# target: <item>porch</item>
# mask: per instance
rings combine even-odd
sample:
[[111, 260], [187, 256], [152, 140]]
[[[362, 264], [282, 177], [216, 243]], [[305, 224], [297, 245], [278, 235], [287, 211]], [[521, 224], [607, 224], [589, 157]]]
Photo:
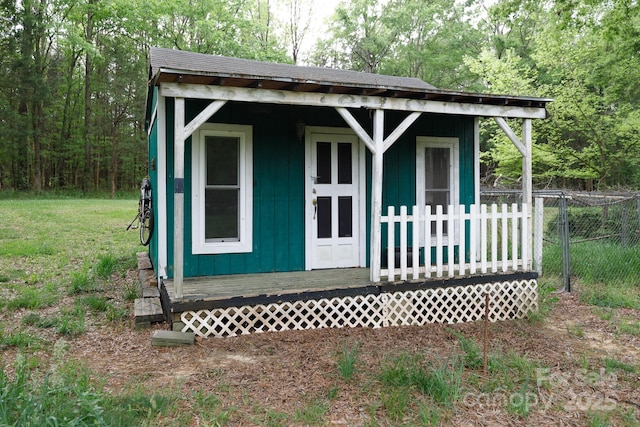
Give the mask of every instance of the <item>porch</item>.
[[520, 318], [537, 309], [537, 275], [531, 268], [531, 238], [527, 205], [510, 205], [448, 206], [445, 214], [442, 206], [437, 206], [434, 213], [427, 207], [413, 207], [410, 216], [406, 207], [401, 207], [398, 216], [392, 206], [381, 219], [385, 232], [384, 266], [375, 266], [379, 281], [372, 282], [370, 268], [347, 268], [275, 273], [247, 274], [186, 278], [182, 284], [182, 296], [178, 298], [174, 281], [165, 279], [160, 284], [163, 306], [174, 323], [174, 329], [193, 332], [201, 336], [232, 336], [259, 332], [323, 328], [372, 327], [468, 322], [483, 319], [487, 309], [489, 321]]

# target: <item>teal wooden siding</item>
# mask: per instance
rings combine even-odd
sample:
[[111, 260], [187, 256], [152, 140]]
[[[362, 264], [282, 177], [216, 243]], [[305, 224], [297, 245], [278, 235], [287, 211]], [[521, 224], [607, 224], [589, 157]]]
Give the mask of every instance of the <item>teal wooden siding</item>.
[[[295, 137], [295, 122], [300, 119], [310, 126], [347, 127], [334, 109], [308, 108], [268, 105], [253, 105], [230, 102], [211, 118], [211, 122], [249, 125], [253, 125], [253, 249], [252, 253], [204, 255], [191, 255], [191, 139], [187, 140], [185, 146], [185, 208], [184, 277], [212, 275], [305, 270], [304, 186], [305, 182], [304, 164], [305, 144]], [[460, 142], [460, 203], [473, 204], [474, 193], [473, 170], [473, 118], [425, 115], [385, 154], [383, 200], [384, 210], [388, 206], [413, 205], [415, 201], [416, 136], [434, 136], [457, 137]], [[167, 157], [167, 194], [168, 276], [173, 276], [173, 148], [169, 142]], [[367, 211], [364, 216], [367, 224], [366, 249], [368, 263], [369, 256], [371, 171], [371, 154], [366, 152], [366, 201]], [[195, 116], [207, 105], [205, 101], [187, 100], [187, 122]], [[167, 141], [173, 141], [173, 99], [167, 99]], [[371, 129], [371, 117], [367, 111], [361, 110], [353, 113], [365, 129]], [[385, 129], [393, 129], [406, 115], [387, 113]], [[157, 147], [150, 145], [150, 151]]]
[[[473, 137], [474, 121], [473, 117], [436, 115], [423, 115], [385, 154], [383, 169], [383, 215], [385, 215], [389, 206], [394, 206], [398, 215], [400, 206], [407, 206], [409, 213], [416, 202], [416, 137], [421, 136], [444, 137], [456, 137], [459, 141], [459, 203], [468, 206], [475, 202], [474, 165], [474, 144]], [[396, 117], [392, 114], [388, 114], [389, 118], [385, 126], [388, 130], [394, 128], [404, 116]], [[386, 224], [383, 224], [382, 245], [383, 249], [387, 247]], [[411, 245], [411, 228], [409, 228], [409, 245]], [[397, 225], [396, 236], [399, 236], [399, 226]], [[383, 253], [383, 262], [385, 257], [387, 253]]]
[[[253, 125], [253, 249], [251, 253], [205, 255], [191, 255], [191, 220], [192, 216], [191, 197], [191, 139], [185, 144], [185, 173], [185, 240], [184, 271], [185, 277], [261, 272], [304, 270], [304, 143], [295, 139], [294, 124], [298, 117], [292, 108], [273, 106], [254, 106], [230, 103], [214, 116], [210, 122]], [[189, 100], [187, 104], [187, 120], [191, 119], [202, 109], [204, 104]], [[168, 260], [171, 265], [173, 257], [172, 251]]]
[[[149, 129], [148, 146], [148, 172], [152, 187], [152, 196], [157, 199], [156, 189], [158, 188], [158, 182], [157, 169], [150, 166], [156, 162], [158, 147], [158, 122], [157, 117], [155, 121], [151, 123], [146, 123]], [[158, 233], [155, 229], [148, 248], [151, 262], [153, 266], [158, 266]], [[154, 108], [157, 106], [158, 92], [157, 87], [153, 87], [153, 89], [150, 93], [150, 99], [147, 106], [147, 116], [150, 120]], [[154, 218], [158, 218], [158, 210], [157, 205], [154, 200], [153, 206]]]

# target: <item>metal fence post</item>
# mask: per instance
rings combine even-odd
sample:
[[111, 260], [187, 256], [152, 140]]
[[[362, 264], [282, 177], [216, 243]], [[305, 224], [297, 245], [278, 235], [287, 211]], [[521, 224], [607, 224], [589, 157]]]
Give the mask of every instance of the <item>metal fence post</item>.
[[566, 292], [571, 292], [570, 273], [570, 256], [569, 233], [569, 227], [567, 201], [564, 192], [560, 192], [558, 220], [559, 234], [562, 251], [562, 267], [564, 288]]

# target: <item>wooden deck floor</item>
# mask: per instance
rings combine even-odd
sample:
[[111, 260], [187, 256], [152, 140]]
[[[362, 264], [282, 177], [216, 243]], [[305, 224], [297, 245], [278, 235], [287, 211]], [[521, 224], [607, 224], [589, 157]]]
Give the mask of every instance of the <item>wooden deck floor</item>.
[[284, 300], [296, 298], [302, 294], [308, 295], [312, 294], [316, 297], [329, 297], [337, 293], [343, 294], [354, 293], [361, 294], [373, 285], [369, 282], [369, 268], [350, 268], [276, 273], [268, 273], [206, 277], [186, 278], [183, 282], [183, 298], [176, 298], [175, 291], [173, 280], [165, 280], [164, 284], [169, 298], [173, 306], [187, 306], [192, 307], [202, 305], [208, 307], [219, 305], [226, 306], [232, 301], [243, 300], [252, 300], [257, 303], [268, 302], [275, 299]]

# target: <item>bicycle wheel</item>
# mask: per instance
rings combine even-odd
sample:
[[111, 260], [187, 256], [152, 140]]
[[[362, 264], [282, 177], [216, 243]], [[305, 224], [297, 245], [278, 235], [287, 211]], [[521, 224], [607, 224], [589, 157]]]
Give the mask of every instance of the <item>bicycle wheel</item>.
[[140, 241], [142, 245], [146, 246], [148, 245], [153, 234], [154, 222], [154, 218], [153, 211], [150, 204], [146, 204], [142, 210], [140, 221]]

